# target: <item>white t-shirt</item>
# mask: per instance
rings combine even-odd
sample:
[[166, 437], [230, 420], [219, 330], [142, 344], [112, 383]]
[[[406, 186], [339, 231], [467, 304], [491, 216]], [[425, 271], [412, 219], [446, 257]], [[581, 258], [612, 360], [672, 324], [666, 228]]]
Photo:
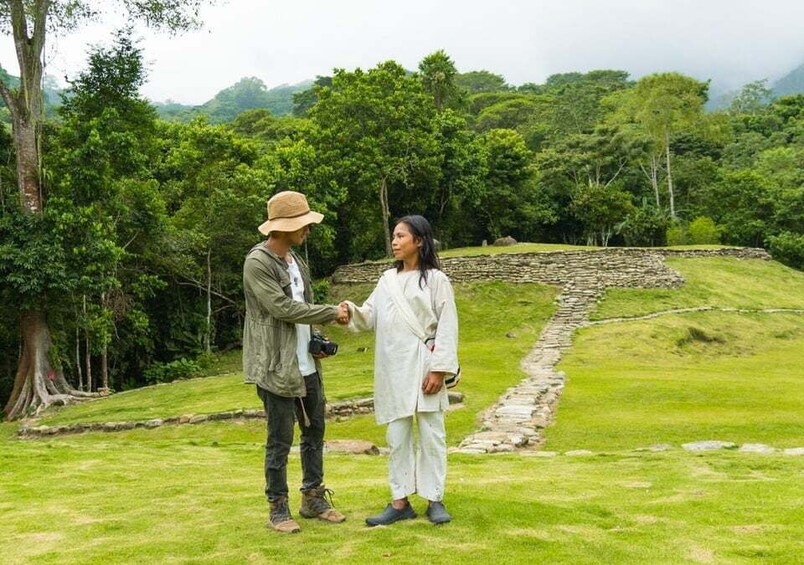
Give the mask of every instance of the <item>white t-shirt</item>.
[[[316, 368], [314, 360], [312, 356], [309, 352], [309, 343], [311, 336], [310, 326], [306, 324], [295, 324], [297, 340], [297, 354], [301, 375], [306, 376], [316, 372]], [[289, 273], [291, 281], [292, 299], [298, 302], [305, 302], [304, 293], [304, 282], [297, 263], [291, 259], [289, 266]]]

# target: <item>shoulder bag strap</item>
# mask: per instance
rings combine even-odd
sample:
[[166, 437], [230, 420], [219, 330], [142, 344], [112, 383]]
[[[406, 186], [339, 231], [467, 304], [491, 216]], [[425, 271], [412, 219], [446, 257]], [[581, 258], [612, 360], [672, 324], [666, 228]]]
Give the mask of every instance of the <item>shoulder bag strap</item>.
[[396, 306], [402, 317], [411, 330], [422, 342], [426, 342], [428, 338], [423, 328], [413, 312], [409, 304], [403, 294], [397, 278], [397, 273], [393, 270], [384, 272], [383, 277], [386, 281], [386, 285], [389, 291], [389, 295]]

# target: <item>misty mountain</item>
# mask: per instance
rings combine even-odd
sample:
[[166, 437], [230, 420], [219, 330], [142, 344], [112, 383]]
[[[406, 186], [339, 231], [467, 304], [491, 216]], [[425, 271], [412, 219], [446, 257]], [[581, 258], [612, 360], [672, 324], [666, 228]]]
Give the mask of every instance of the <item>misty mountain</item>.
[[779, 97], [791, 94], [804, 94], [804, 63], [798, 66], [798, 67], [776, 81], [772, 84], [772, 89], [774, 97]]
[[211, 123], [222, 123], [231, 121], [239, 114], [244, 111], [254, 109], [266, 109], [276, 116], [288, 115], [292, 113], [293, 107], [293, 95], [297, 92], [309, 89], [313, 81], [307, 81], [292, 85], [284, 84], [271, 89], [267, 88], [261, 79], [254, 77], [246, 77], [229, 87], [220, 91], [210, 100], [199, 106], [184, 105], [171, 101], [153, 103], [160, 117], [167, 120], [178, 121], [187, 121], [198, 115], [206, 115]]

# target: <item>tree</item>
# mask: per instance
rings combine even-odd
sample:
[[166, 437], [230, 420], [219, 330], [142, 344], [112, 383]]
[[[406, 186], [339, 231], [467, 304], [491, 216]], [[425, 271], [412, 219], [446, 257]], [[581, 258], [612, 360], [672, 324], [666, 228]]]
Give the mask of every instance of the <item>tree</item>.
[[604, 184], [593, 182], [585, 186], [578, 186], [573, 194], [573, 199], [570, 208], [574, 216], [583, 224], [586, 238], [587, 245], [598, 245], [607, 246], [616, 224], [622, 222], [634, 209], [630, 195], [617, 183]]
[[772, 90], [767, 87], [767, 79], [757, 81], [751, 82], [743, 86], [738, 94], [732, 100], [729, 106], [729, 113], [734, 115], [739, 114], [757, 114], [772, 100]]
[[384, 241], [386, 254], [391, 256], [390, 237], [391, 211], [398, 208], [414, 192], [413, 188], [421, 178], [432, 179], [437, 173], [437, 154], [432, 124], [435, 107], [417, 77], [408, 76], [403, 67], [391, 60], [365, 72], [360, 69], [350, 72], [340, 69], [336, 70], [331, 87], [318, 89], [318, 101], [309, 113], [313, 126], [309, 136], [322, 167], [327, 169], [326, 181], [332, 191], [347, 190], [350, 207], [339, 210], [340, 230], [338, 238], [351, 244], [352, 257], [362, 255], [373, 248], [376, 241]]
[[[0, 93], [11, 115], [16, 159], [17, 180], [22, 213], [32, 217], [41, 217], [46, 203], [42, 192], [41, 141], [43, 114], [43, 49], [49, 32], [56, 30], [72, 31], [86, 21], [99, 18], [104, 11], [120, 5], [127, 11], [130, 20], [140, 20], [157, 29], [179, 30], [197, 26], [198, 11], [204, 0], [147, 1], [137, 0], [121, 0], [100, 4], [86, 0], [9, 0], [0, 4], [0, 25], [14, 40], [20, 72], [20, 84], [16, 88], [0, 80]], [[54, 403], [64, 403], [77, 397], [77, 392], [65, 380], [62, 372], [50, 362], [51, 338], [47, 318], [46, 297], [41, 295], [32, 299], [19, 317], [22, 339], [21, 354], [12, 392], [5, 409], [6, 417], [13, 420], [33, 409], [38, 410]], [[34, 220], [32, 227], [41, 230]]]
[[496, 239], [502, 236], [510, 235], [520, 240], [527, 240], [537, 233], [539, 223], [549, 218], [549, 213], [540, 201], [536, 174], [531, 162], [532, 157], [521, 135], [512, 130], [502, 129], [494, 129], [482, 136], [487, 172], [485, 189], [478, 200], [477, 216], [485, 227], [484, 236]]
[[[145, 315], [137, 295], [149, 276], [141, 265], [149, 245], [159, 246], [164, 205], [154, 188], [149, 166], [157, 158], [156, 111], [138, 94], [145, 77], [142, 51], [131, 37], [131, 28], [125, 28], [116, 32], [112, 47], [95, 46], [90, 50], [87, 68], [72, 82], [69, 94], [58, 111], [62, 121], [50, 127], [44, 160], [49, 179], [45, 184], [49, 200], [44, 214], [53, 220], [53, 238], [72, 254], [63, 270], [71, 286], [69, 310], [75, 320], [76, 350], [75, 372], [81, 389], [80, 335], [85, 336], [85, 368], [87, 392], [93, 391], [91, 356], [100, 356], [101, 381], [98, 388], [110, 390], [109, 365], [115, 354], [112, 337], [122, 342], [118, 324]], [[65, 313], [60, 324], [63, 334], [73, 320]], [[51, 312], [62, 303], [50, 298]], [[135, 334], [142, 325], [128, 324]]]
[[484, 70], [479, 71], [473, 71], [456, 75], [455, 80], [456, 86], [461, 89], [470, 94], [485, 92], [496, 92], [510, 90], [503, 77]]
[[671, 217], [676, 218], [675, 195], [671, 163], [672, 159], [671, 141], [674, 135], [681, 131], [692, 128], [701, 123], [708, 90], [708, 83], [703, 83], [677, 73], [663, 73], [646, 76], [639, 80], [635, 87], [613, 95], [617, 107], [610, 117], [611, 123], [621, 126], [635, 136], [645, 138], [650, 144], [648, 155], [648, 165], [643, 168], [653, 187], [658, 205], [659, 199], [659, 171], [663, 161], [668, 200]]
[[440, 112], [457, 100], [459, 90], [455, 83], [457, 72], [454, 63], [443, 50], [439, 50], [423, 58], [419, 65], [419, 71], [424, 88], [432, 95], [436, 110]]
[[166, 150], [160, 176], [167, 196], [171, 228], [171, 244], [176, 251], [165, 258], [165, 270], [180, 279], [180, 284], [196, 289], [203, 297], [203, 321], [200, 325], [200, 343], [194, 344], [209, 353], [212, 349], [216, 325], [215, 318], [224, 312], [238, 307], [237, 299], [242, 295], [242, 279], [241, 266], [244, 252], [259, 239], [255, 229], [263, 217], [269, 179], [265, 171], [256, 167], [257, 147], [255, 142], [241, 137], [223, 126], [208, 125], [202, 118], [187, 124], [170, 125], [171, 142]]

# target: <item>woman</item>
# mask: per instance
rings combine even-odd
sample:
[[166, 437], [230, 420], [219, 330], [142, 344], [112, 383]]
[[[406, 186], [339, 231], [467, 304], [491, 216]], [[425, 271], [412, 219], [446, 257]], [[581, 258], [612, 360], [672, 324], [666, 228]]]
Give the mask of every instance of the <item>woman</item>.
[[[375, 416], [378, 423], [388, 425], [386, 438], [389, 448], [389, 480], [393, 501], [381, 513], [366, 519], [368, 526], [385, 525], [417, 517], [407, 498], [415, 492], [429, 501], [426, 515], [433, 524], [442, 524], [452, 520], [443, 503], [447, 457], [444, 412], [448, 406], [445, 378], [457, 372], [458, 321], [452, 288], [448, 277], [441, 271], [429, 222], [423, 216], [413, 215], [402, 218], [394, 228], [392, 246], [395, 261], [394, 268], [384, 272], [372, 294], [361, 307], [346, 301], [351, 316], [349, 328], [357, 331], [373, 329], [376, 333], [374, 394]], [[418, 426], [419, 444], [414, 456], [413, 425], [414, 415]]]

